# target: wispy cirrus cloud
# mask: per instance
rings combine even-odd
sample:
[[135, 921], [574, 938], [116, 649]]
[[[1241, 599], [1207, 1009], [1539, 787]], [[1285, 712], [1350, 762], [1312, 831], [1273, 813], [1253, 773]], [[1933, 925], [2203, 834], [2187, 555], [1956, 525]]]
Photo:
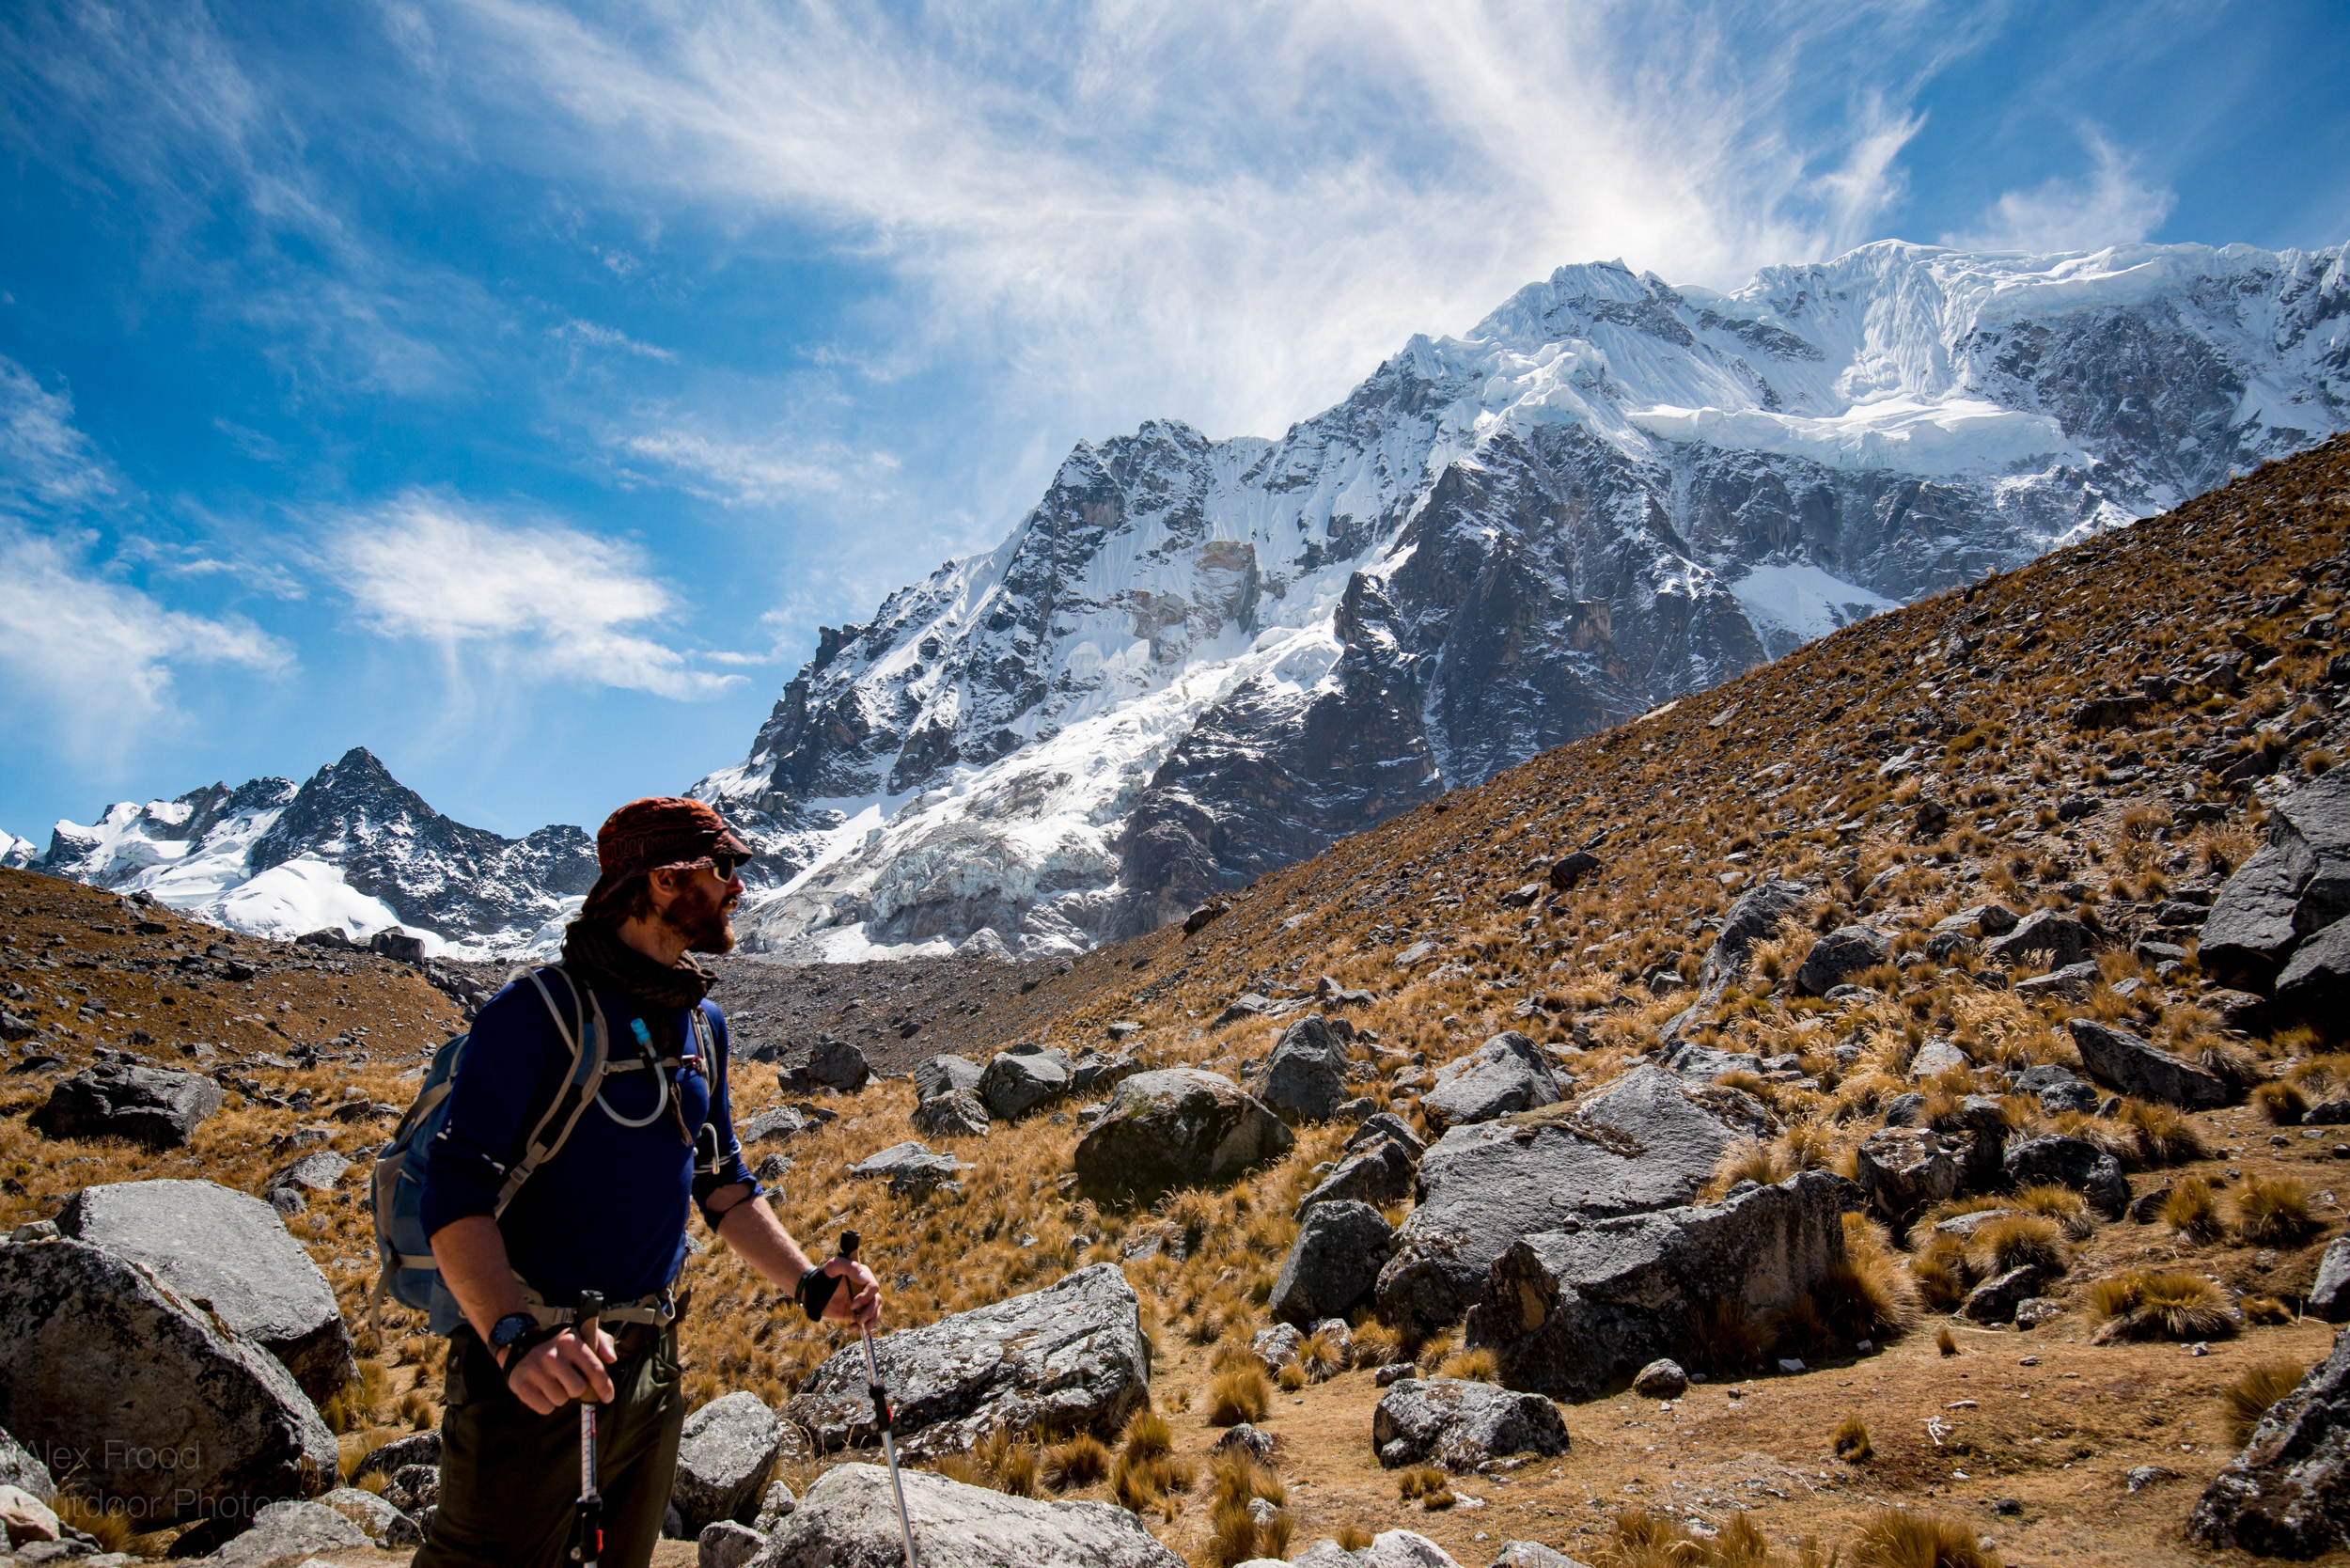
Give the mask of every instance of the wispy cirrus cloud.
[[2138, 180], [2134, 161], [2092, 129], [2082, 138], [2093, 164], [2086, 178], [2054, 177], [2030, 189], [2005, 191], [1969, 231], [1945, 236], [1943, 243], [1963, 248], [2045, 253], [2093, 249], [2142, 240], [2160, 227], [2177, 202], [2174, 191]]
[[290, 647], [239, 616], [208, 616], [169, 607], [125, 578], [125, 555], [104, 556], [102, 533], [85, 520], [106, 518], [134, 498], [132, 490], [76, 424], [70, 397], [47, 388], [16, 362], [0, 356], [0, 713], [39, 728], [60, 752], [86, 765], [105, 765], [146, 738], [144, 731], [180, 720], [176, 683], [190, 666], [236, 666], [271, 674], [288, 673], [295, 662]]
[[378, 508], [337, 519], [323, 565], [372, 629], [386, 636], [415, 639], [439, 648], [453, 675], [471, 668], [542, 681], [640, 691], [682, 701], [714, 698], [744, 679], [694, 668], [694, 655], [649, 634], [681, 608], [673, 593], [651, 575], [642, 552], [627, 543], [546, 522], [514, 523], [441, 493], [411, 490]]
[[1963, 11], [1905, 0], [1856, 0], [1763, 16], [1706, 5], [1465, 0], [1447, 6], [1334, 0], [1278, 8], [1210, 2], [1168, 11], [1101, 3], [1018, 11], [948, 1], [910, 16], [872, 8], [728, 0], [650, 18], [514, 0], [458, 0], [436, 12], [437, 61], [458, 97], [545, 109], [529, 158], [592, 166], [607, 192], [698, 207], [732, 227], [818, 226], [840, 254], [889, 271], [921, 291], [904, 332], [916, 353], [1000, 359], [1003, 380], [1039, 406], [1178, 413], [1225, 431], [1272, 430], [1332, 400], [1412, 331], [1463, 325], [1557, 262], [1621, 255], [1681, 280], [1733, 284], [1759, 263], [1823, 256], [1876, 234], [1904, 196], [1898, 154], [1921, 123], [1912, 101], [1937, 59], [1974, 36]]

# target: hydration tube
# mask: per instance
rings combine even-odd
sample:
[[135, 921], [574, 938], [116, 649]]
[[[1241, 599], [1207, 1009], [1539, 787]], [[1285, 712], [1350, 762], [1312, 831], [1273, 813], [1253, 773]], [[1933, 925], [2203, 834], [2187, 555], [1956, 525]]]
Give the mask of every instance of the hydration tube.
[[667, 1076], [661, 1071], [659, 1058], [643, 1018], [630, 1019], [631, 1032], [646, 1058], [658, 1089], [655, 1106], [642, 1119], [633, 1119], [623, 1116], [609, 1105], [600, 1087], [596, 1103], [614, 1121], [624, 1127], [637, 1128], [649, 1125], [668, 1109], [669, 1087]]

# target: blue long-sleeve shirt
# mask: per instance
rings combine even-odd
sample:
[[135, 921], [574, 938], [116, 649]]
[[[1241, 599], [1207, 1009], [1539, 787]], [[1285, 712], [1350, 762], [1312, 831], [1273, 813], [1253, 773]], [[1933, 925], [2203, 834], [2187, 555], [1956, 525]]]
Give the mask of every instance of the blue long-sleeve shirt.
[[[551, 1304], [567, 1305], [581, 1290], [597, 1290], [615, 1304], [660, 1293], [672, 1282], [683, 1262], [688, 1204], [706, 1206], [715, 1190], [739, 1183], [758, 1191], [732, 1129], [727, 1087], [728, 1032], [721, 1010], [707, 1001], [716, 1059], [676, 1074], [674, 1093], [707, 1164], [715, 1136], [717, 1171], [696, 1171], [697, 1154], [666, 1110], [641, 1127], [626, 1127], [604, 1108], [632, 1121], [644, 1120], [659, 1104], [653, 1075], [641, 1070], [606, 1077], [600, 1099], [584, 1109], [564, 1145], [533, 1173], [498, 1221], [510, 1262], [521, 1278]], [[428, 1236], [459, 1218], [493, 1213], [503, 1180], [570, 1072], [572, 1058], [536, 987], [526, 979], [509, 984], [478, 1015], [455, 1076], [448, 1116], [428, 1156], [420, 1215]], [[665, 1055], [693, 1048], [688, 1013], [651, 1008], [619, 993], [598, 988], [615, 1062], [638, 1055], [629, 1020], [641, 1017]], [[572, 996], [563, 977], [549, 975], [546, 982], [570, 1021]]]

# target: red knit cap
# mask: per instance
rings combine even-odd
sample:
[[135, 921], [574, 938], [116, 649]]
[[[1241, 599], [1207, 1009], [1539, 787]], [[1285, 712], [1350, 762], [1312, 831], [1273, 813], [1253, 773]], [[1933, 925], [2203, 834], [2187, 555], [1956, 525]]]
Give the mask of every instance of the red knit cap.
[[701, 865], [719, 854], [748, 859], [755, 853], [732, 833], [717, 811], [702, 802], [683, 797], [649, 797], [633, 801], [612, 813], [597, 835], [597, 852], [603, 883], [658, 870]]

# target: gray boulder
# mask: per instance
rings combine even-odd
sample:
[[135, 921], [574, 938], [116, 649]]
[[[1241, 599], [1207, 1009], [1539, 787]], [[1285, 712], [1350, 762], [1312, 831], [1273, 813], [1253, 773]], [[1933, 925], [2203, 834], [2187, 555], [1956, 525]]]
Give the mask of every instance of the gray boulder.
[[1989, 938], [1998, 936], [2013, 931], [2018, 923], [2018, 917], [2012, 911], [1998, 903], [1987, 903], [1969, 906], [1935, 923], [1932, 930], [1935, 934], [1958, 934]]
[[1741, 1301], [1751, 1313], [1788, 1308], [1846, 1259], [1842, 1214], [1862, 1200], [1855, 1184], [1827, 1172], [1808, 1170], [1777, 1184], [1749, 1186], [1717, 1204], [1601, 1220], [1573, 1229], [1540, 1231], [1516, 1242], [1495, 1262], [1479, 1303], [1467, 1317], [1467, 1343], [1493, 1348], [1511, 1386], [1565, 1399], [1586, 1400], [1685, 1342], [1698, 1315], [1722, 1300]]
[[1040, 1105], [1070, 1090], [1072, 1077], [1068, 1058], [1061, 1051], [1019, 1044], [994, 1056], [982, 1075], [977, 1091], [993, 1117], [1014, 1121]]
[[2071, 1111], [2094, 1111], [2099, 1101], [2097, 1090], [2068, 1069], [2056, 1064], [2036, 1064], [2027, 1068], [2017, 1076], [2014, 1086], [2016, 1093], [2036, 1097], [2044, 1111], [2052, 1115]]
[[2020, 1000], [2056, 1000], [2076, 1002], [2086, 1001], [2102, 981], [2102, 972], [2094, 962], [2083, 961], [2018, 981], [2013, 986], [2013, 993]]
[[887, 1181], [891, 1193], [900, 1195], [925, 1190], [975, 1168], [948, 1154], [934, 1153], [920, 1142], [909, 1141], [881, 1150], [850, 1167], [848, 1172], [853, 1179]]
[[2014, 1322], [2020, 1303], [2038, 1296], [2041, 1287], [2050, 1276], [2047, 1270], [2036, 1265], [2023, 1265], [1979, 1283], [1968, 1294], [1959, 1309], [1960, 1315], [1972, 1322], [1988, 1325]]
[[795, 1108], [783, 1106], [759, 1112], [745, 1119], [737, 1130], [738, 1140], [746, 1149], [762, 1145], [785, 1142], [814, 1126], [815, 1121]]
[[1265, 1105], [1286, 1120], [1317, 1121], [1329, 1120], [1349, 1097], [1346, 1047], [1320, 1014], [1310, 1014], [1290, 1025], [1282, 1033], [1266, 1068], [1261, 1097]]
[[393, 1539], [407, 1517], [394, 1505], [374, 1493], [346, 1485], [328, 1492], [316, 1500], [321, 1504], [331, 1508], [358, 1528], [363, 1535], [376, 1544], [396, 1544]]
[[2164, 1051], [2133, 1033], [2086, 1018], [2073, 1018], [2066, 1025], [2088, 1072], [2096, 1079], [2128, 1095], [2166, 1102], [2193, 1111], [2226, 1105], [2236, 1097], [2231, 1084], [2214, 1073]]
[[1721, 1000], [1732, 980], [1744, 969], [1754, 944], [1773, 936], [1784, 923], [1798, 914], [1811, 894], [1809, 886], [1798, 882], [1772, 880], [1757, 885], [1731, 904], [1702, 964], [1699, 979], [1699, 994], [1691, 1007], [1669, 1021], [1662, 1033], [1668, 1043], [1675, 1042], [1694, 1027]]
[[319, 1490], [337, 1473], [337, 1443], [285, 1366], [169, 1288], [143, 1265], [81, 1241], [62, 1238], [0, 1247], [0, 1423], [33, 1449], [102, 1451], [108, 1443], [143, 1454], [168, 1441], [174, 1462], [101, 1468], [93, 1479], [149, 1521], [212, 1515], [249, 1506], [254, 1499], [300, 1496]]
[[52, 1138], [120, 1137], [156, 1151], [186, 1147], [196, 1126], [222, 1106], [223, 1092], [211, 1079], [189, 1073], [102, 1062], [60, 1083], [29, 1120], [29, 1125]]
[[1089, 1051], [1080, 1055], [1071, 1066], [1071, 1090], [1075, 1093], [1087, 1093], [1098, 1089], [1108, 1089], [1143, 1070], [1140, 1061], [1125, 1053], [1107, 1054]]
[[[1407, 1530], [1380, 1531], [1368, 1546], [1350, 1552], [1331, 1539], [1320, 1539], [1291, 1560], [1293, 1568], [1462, 1568], [1457, 1562], [1428, 1538]], [[1534, 1568], [1554, 1568], [1547, 1563]]]
[[321, 1150], [301, 1157], [272, 1174], [263, 1184], [265, 1194], [290, 1188], [322, 1194], [336, 1190], [352, 1165], [349, 1159], [331, 1150]]
[[1380, 1406], [1371, 1414], [1371, 1446], [1386, 1470], [1405, 1465], [1441, 1465], [1448, 1469], [1468, 1469], [1524, 1451], [1548, 1455], [1568, 1450], [1568, 1423], [1543, 1394], [1520, 1394], [1463, 1377], [1406, 1377], [1380, 1395]]
[[[961, 1450], [997, 1426], [1019, 1432], [1041, 1423], [1061, 1430], [1084, 1428], [1109, 1439], [1148, 1398], [1150, 1354], [1138, 1323], [1138, 1299], [1117, 1264], [1102, 1263], [1073, 1273], [1050, 1287], [883, 1337], [874, 1342], [883, 1380], [894, 1398], [901, 1448], [916, 1458]], [[852, 1342], [812, 1372], [785, 1408], [786, 1417], [807, 1430], [821, 1450], [878, 1443], [862, 1348]]]
[[1393, 1137], [1383, 1137], [1348, 1154], [1300, 1200], [1297, 1211], [1301, 1215], [1316, 1205], [1336, 1200], [1352, 1200], [1381, 1209], [1412, 1197], [1417, 1179], [1417, 1164], [1413, 1152]]
[[[2350, 1232], [2334, 1238], [2322, 1256], [2306, 1304], [2307, 1312], [2325, 1321], [2336, 1323], [2350, 1322]], [[0, 1471], [0, 1479], [7, 1479], [4, 1471]]]
[[940, 1094], [960, 1090], [977, 1090], [984, 1073], [982, 1065], [956, 1055], [936, 1055], [916, 1063], [911, 1074], [918, 1100], [926, 1100]]
[[1687, 1374], [1679, 1363], [1669, 1358], [1661, 1358], [1641, 1369], [1632, 1379], [1633, 1390], [1642, 1396], [1663, 1400], [1677, 1399], [1687, 1390], [1689, 1384]]
[[1222, 1075], [1198, 1069], [1177, 1068], [1139, 1074], [1120, 1084], [1103, 1119], [1077, 1144], [1073, 1164], [1083, 1188], [1097, 1194], [1150, 1194], [1185, 1184], [1228, 1182], [1287, 1152], [1296, 1137], [1274, 1112]]
[[1677, 1048], [1664, 1058], [1664, 1065], [1691, 1088], [1703, 1088], [1734, 1072], [1760, 1075], [1763, 1070], [1761, 1058], [1756, 1054], [1728, 1052], [1691, 1042]]
[[290, 1499], [271, 1503], [255, 1513], [251, 1527], [211, 1555], [197, 1560], [207, 1568], [258, 1568], [315, 1553], [373, 1546], [374, 1541], [344, 1513], [323, 1502]]
[[1417, 1162], [1425, 1152], [1425, 1146], [1409, 1122], [1391, 1111], [1382, 1111], [1368, 1117], [1348, 1137], [1343, 1149], [1350, 1153], [1383, 1139], [1396, 1142], [1404, 1148], [1413, 1161]]
[[1872, 1132], [1859, 1145], [1856, 1156], [1856, 1177], [1872, 1208], [1898, 1229], [1929, 1206], [1958, 1194], [1966, 1171], [1966, 1143], [1927, 1128], [1889, 1127]]
[[2225, 983], [2265, 993], [2304, 940], [2350, 916], [2350, 776], [2338, 768], [2284, 796], [2270, 807], [2269, 840], [2224, 884], [2202, 928], [2197, 955], [2203, 971]]
[[1796, 973], [1794, 986], [1798, 995], [1819, 996], [1856, 975], [1888, 961], [1892, 952], [1892, 938], [1887, 934], [1868, 926], [1856, 924], [1840, 927], [1816, 940]]
[[920, 1101], [912, 1115], [914, 1128], [929, 1137], [978, 1137], [987, 1135], [991, 1125], [991, 1119], [985, 1105], [971, 1090], [955, 1090], [932, 1095]]
[[1488, 1568], [1586, 1568], [1585, 1564], [1553, 1548], [1532, 1541], [1513, 1540], [1505, 1542]]
[[860, 1049], [849, 1042], [838, 1040], [821, 1041], [812, 1048], [805, 1070], [807, 1077], [816, 1085], [845, 1092], [854, 1092], [863, 1088], [872, 1077], [871, 1069]]
[[24, 1447], [8, 1431], [0, 1430], [0, 1485], [13, 1485], [30, 1494], [45, 1503], [55, 1502], [56, 1492], [55, 1482], [45, 1465]]
[[1495, 1459], [1524, 1452], [1553, 1456], [1569, 1451], [1569, 1435], [1559, 1413], [1549, 1400], [1537, 1393], [1512, 1392], [1486, 1383], [1446, 1377], [1398, 1381], [1381, 1397], [1373, 1415], [1372, 1447], [1384, 1468], [1432, 1462], [1452, 1471], [1467, 1471]]
[[723, 1519], [705, 1527], [697, 1538], [696, 1568], [744, 1568], [764, 1545], [766, 1537], [755, 1529]]
[[1929, 1080], [1953, 1070], [1971, 1070], [1972, 1062], [1965, 1051], [1950, 1041], [1938, 1038], [1930, 1038], [1918, 1048], [1911, 1060], [1907, 1075], [1912, 1082]]
[[1307, 1209], [1296, 1237], [1273, 1287], [1267, 1309], [1276, 1320], [1296, 1325], [1309, 1325], [1323, 1318], [1342, 1317], [1371, 1298], [1394, 1246], [1394, 1234], [1378, 1211], [1363, 1202], [1337, 1199]]
[[438, 1432], [423, 1432], [391, 1441], [368, 1452], [352, 1472], [352, 1480], [355, 1482], [372, 1474], [382, 1474], [388, 1478], [410, 1466], [420, 1466], [437, 1468], [441, 1463], [442, 1440]]
[[2338, 1042], [2346, 1034], [2345, 1020], [2350, 1018], [2350, 918], [2337, 920], [2299, 944], [2277, 980], [2274, 996], [2279, 1012], [2314, 1024]]
[[2190, 1516], [2186, 1531], [2192, 1539], [2216, 1547], [2240, 1549], [2259, 1556], [2309, 1559], [2350, 1544], [2350, 1329], [2338, 1333], [2330, 1356], [2264, 1416], [2245, 1449], [2211, 1482]]
[[2118, 1159], [2081, 1138], [2060, 1135], [2045, 1135], [2018, 1142], [2005, 1151], [2003, 1168], [2008, 1183], [2017, 1188], [2042, 1184], [2059, 1184], [2082, 1193], [2092, 1206], [2109, 1219], [2119, 1219], [2130, 1206], [2130, 1189]]
[[[1136, 1515], [1113, 1504], [1089, 1501], [1047, 1502], [957, 1482], [930, 1472], [906, 1468], [901, 1476], [905, 1503], [922, 1568], [1183, 1568], [1183, 1560], [1153, 1538]], [[850, 1464], [829, 1469], [811, 1485], [796, 1509], [750, 1561], [756, 1568], [903, 1568], [905, 1555], [888, 1471], [874, 1465]]]
[[1464, 1126], [1557, 1103], [1562, 1098], [1562, 1090], [1541, 1048], [1527, 1035], [1512, 1029], [1488, 1039], [1477, 1050], [1437, 1070], [1433, 1087], [1422, 1096], [1421, 1110], [1434, 1126]]
[[291, 1238], [273, 1207], [245, 1194], [205, 1181], [157, 1179], [83, 1188], [70, 1196], [55, 1220], [60, 1232], [149, 1268], [164, 1284], [191, 1302], [203, 1302], [230, 1331], [258, 1344], [283, 1363], [312, 1402], [322, 1402], [357, 1375], [353, 1343], [330, 1286], [305, 1248]]
[[1583, 1102], [1577, 1114], [1548, 1107], [1524, 1118], [1454, 1128], [1429, 1149], [1419, 1164], [1419, 1203], [1397, 1232], [1397, 1253], [1379, 1277], [1378, 1313], [1386, 1322], [1422, 1334], [1458, 1321], [1476, 1298], [1495, 1260], [1519, 1237], [1564, 1224], [1687, 1204], [1710, 1177], [1722, 1152], [1742, 1137], [1768, 1136], [1777, 1126], [1751, 1096], [1719, 1087], [1691, 1091], [1666, 1070], [1646, 1062]]
[[2092, 960], [2097, 947], [2094, 935], [2080, 921], [2052, 910], [2040, 910], [2023, 919], [2012, 931], [1986, 943], [1986, 954], [2003, 964], [2036, 963], [2053, 970]]
[[774, 1412], [753, 1393], [738, 1390], [706, 1404], [685, 1419], [669, 1500], [689, 1535], [698, 1536], [705, 1528], [720, 1520], [746, 1524], [757, 1514], [762, 1491], [782, 1448], [781, 1425]]

